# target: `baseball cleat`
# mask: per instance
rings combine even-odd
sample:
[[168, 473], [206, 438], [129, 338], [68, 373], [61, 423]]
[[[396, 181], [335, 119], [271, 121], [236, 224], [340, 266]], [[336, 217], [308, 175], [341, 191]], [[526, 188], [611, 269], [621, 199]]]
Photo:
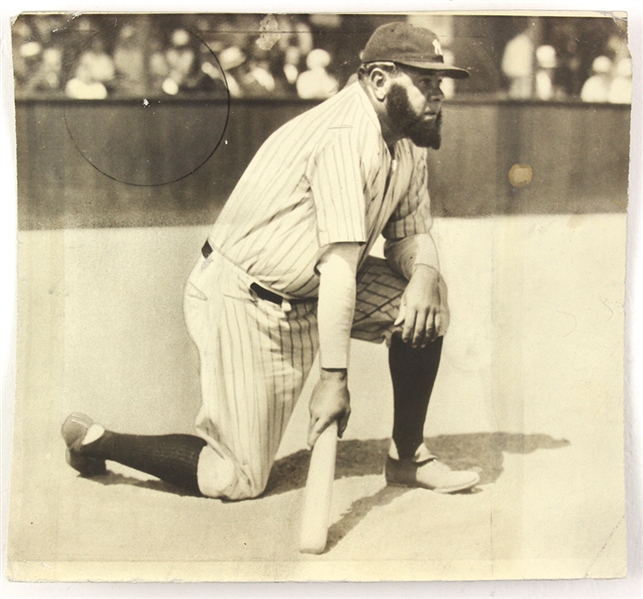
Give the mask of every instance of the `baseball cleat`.
[[418, 463], [408, 460], [397, 460], [387, 456], [385, 471], [386, 483], [390, 485], [426, 488], [438, 493], [451, 493], [466, 490], [476, 485], [481, 480], [477, 473], [470, 471], [454, 471], [450, 467], [434, 458]]
[[64, 440], [67, 446], [66, 457], [67, 463], [85, 477], [91, 477], [106, 474], [106, 469], [105, 460], [82, 455], [82, 445], [89, 429], [95, 423], [87, 416], [80, 413], [72, 413], [65, 421], [62, 426], [61, 433]]

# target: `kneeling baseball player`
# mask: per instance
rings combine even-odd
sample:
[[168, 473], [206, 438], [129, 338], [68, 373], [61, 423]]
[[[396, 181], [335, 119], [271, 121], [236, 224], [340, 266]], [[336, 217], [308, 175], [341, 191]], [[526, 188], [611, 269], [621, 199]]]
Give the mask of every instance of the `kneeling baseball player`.
[[[268, 138], [243, 174], [211, 230], [186, 286], [184, 305], [187, 327], [200, 355], [202, 404], [196, 419], [196, 435], [143, 436], [111, 432], [82, 414], [69, 415], [62, 428], [69, 464], [86, 477], [105, 473], [105, 460], [117, 461], [198, 494], [234, 500], [256, 497], [264, 491], [282, 436], [318, 351], [322, 370], [310, 401], [309, 448], [332, 421], [338, 421], [340, 437], [346, 427], [350, 412], [347, 370], [350, 337], [380, 343], [387, 340], [394, 398], [394, 425], [385, 470], [386, 483], [449, 493], [474, 487], [480, 479], [475, 472], [451, 470], [430, 453], [423, 440], [424, 425], [449, 319], [446, 285], [439, 271], [437, 252], [430, 233], [431, 219], [427, 179], [427, 150], [441, 146], [442, 77], [465, 78], [469, 72], [445, 64], [435, 33], [398, 21], [376, 29], [365, 47], [356, 81], [336, 95], [284, 125]], [[385, 261], [368, 255], [379, 235], [385, 236]]]

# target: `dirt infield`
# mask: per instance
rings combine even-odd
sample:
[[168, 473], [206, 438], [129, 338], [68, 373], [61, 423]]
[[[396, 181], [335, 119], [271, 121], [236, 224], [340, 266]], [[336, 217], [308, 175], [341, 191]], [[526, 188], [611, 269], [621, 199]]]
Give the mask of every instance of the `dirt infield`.
[[21, 579], [259, 580], [464, 579], [615, 577], [624, 575], [623, 420], [623, 346], [624, 214], [473, 219], [437, 219], [434, 231], [450, 293], [452, 321], [425, 431], [428, 446], [452, 467], [478, 469], [482, 483], [473, 491], [450, 496], [385, 486], [382, 471], [393, 416], [384, 346], [353, 344], [351, 378], [353, 413], [344, 440], [340, 441], [328, 546], [322, 556], [302, 556], [297, 549], [299, 518], [309, 453], [304, 449], [307, 395], [315, 381], [310, 380], [288, 428], [266, 492], [261, 498], [234, 504], [182, 494], [170, 486], [111, 463], [108, 475], [92, 480], [81, 479], [65, 463], [59, 425], [70, 410], [81, 410], [116, 431], [148, 433], [189, 432], [199, 399], [196, 358], [182, 323], [181, 296], [183, 283], [207, 228], [39, 231], [20, 232], [18, 377], [8, 574]]

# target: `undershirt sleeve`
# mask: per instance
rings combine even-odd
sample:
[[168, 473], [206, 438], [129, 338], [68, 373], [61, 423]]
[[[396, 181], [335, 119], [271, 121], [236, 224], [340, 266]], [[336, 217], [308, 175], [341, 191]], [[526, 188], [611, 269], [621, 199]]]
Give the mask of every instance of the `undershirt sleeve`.
[[348, 367], [349, 346], [356, 299], [356, 276], [360, 250], [360, 245], [356, 243], [341, 243], [327, 246], [316, 266], [320, 276], [320, 281], [317, 311], [321, 367], [327, 369], [344, 369]]
[[413, 271], [413, 267], [417, 264], [423, 264], [431, 266], [439, 271], [440, 268], [437, 249], [434, 241], [430, 233], [423, 233], [396, 240], [386, 240], [384, 250], [385, 257], [393, 270], [408, 280], [410, 280]]

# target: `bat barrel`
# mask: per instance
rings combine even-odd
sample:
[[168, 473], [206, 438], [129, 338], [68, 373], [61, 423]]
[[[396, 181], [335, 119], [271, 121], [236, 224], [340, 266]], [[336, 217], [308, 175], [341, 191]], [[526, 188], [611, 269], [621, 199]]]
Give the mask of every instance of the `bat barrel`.
[[332, 489], [335, 471], [338, 423], [334, 421], [320, 436], [315, 444], [312, 452], [305, 492], [300, 541], [300, 552], [318, 554], [323, 552], [326, 546], [332, 494]]

